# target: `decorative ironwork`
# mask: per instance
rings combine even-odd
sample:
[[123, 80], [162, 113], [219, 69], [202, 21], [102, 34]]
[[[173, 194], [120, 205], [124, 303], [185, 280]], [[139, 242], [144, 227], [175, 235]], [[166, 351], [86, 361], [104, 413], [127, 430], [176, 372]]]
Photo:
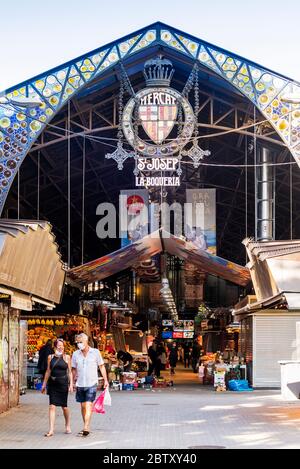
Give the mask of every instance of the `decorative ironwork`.
[[198, 142], [195, 138], [192, 147], [188, 150], [182, 151], [182, 156], [186, 156], [192, 159], [193, 161], [193, 165], [196, 169], [200, 166], [200, 162], [202, 161], [205, 156], [210, 156], [211, 152], [208, 150], [203, 150], [199, 147]]
[[194, 137], [192, 147], [188, 150], [183, 150], [181, 153], [182, 156], [186, 156], [192, 159], [194, 168], [198, 168], [201, 162], [205, 156], [210, 156], [211, 152], [208, 150], [204, 150], [199, 146], [198, 139], [199, 132], [198, 129], [198, 117], [200, 104], [199, 101], [199, 87], [198, 68], [197, 63], [193, 69], [193, 75], [190, 79], [190, 83], [186, 87], [187, 93], [193, 83], [194, 87], [194, 114], [195, 118], [194, 133]]
[[114, 159], [117, 163], [118, 169], [122, 171], [124, 163], [128, 158], [136, 156], [134, 152], [129, 152], [124, 149], [122, 141], [118, 140], [117, 147], [115, 151], [111, 153], [106, 154], [104, 158], [110, 159]]
[[154, 59], [151, 59], [146, 62], [144, 66], [144, 74], [146, 85], [151, 87], [155, 86], [162, 87], [169, 87], [175, 70], [174, 69], [171, 61], [163, 58], [162, 55], [160, 55]]
[[0, 95], [7, 99], [27, 97], [31, 99], [38, 98], [42, 101], [43, 105], [27, 113], [13, 108], [8, 104], [0, 104], [0, 155], [1, 159], [0, 178], [0, 210], [2, 210], [10, 187], [20, 166], [33, 144], [57, 112], [77, 93], [93, 80], [105, 73], [119, 62], [156, 45], [172, 49], [198, 62], [201, 66], [211, 70], [227, 81], [254, 104], [262, 113], [285, 143], [300, 167], [300, 112], [290, 104], [281, 102], [280, 98], [287, 93], [299, 94], [300, 85], [293, 81], [254, 63], [194, 38], [183, 32], [179, 32], [158, 23], [149, 27], [145, 27], [128, 37], [119, 39], [111, 44], [103, 46], [79, 59], [76, 59], [11, 88]]
[[128, 88], [128, 83], [124, 74], [123, 69], [121, 73], [120, 87], [118, 109], [119, 114], [118, 133], [117, 132], [118, 141], [116, 150], [111, 153], [107, 153], [105, 156], [106, 159], [112, 159], [116, 161], [119, 170], [122, 170], [124, 166], [124, 163], [128, 158], [136, 156], [134, 152], [129, 152], [123, 148], [123, 142], [122, 120], [123, 116], [123, 105], [124, 89], [125, 85], [130, 91], [132, 89]]

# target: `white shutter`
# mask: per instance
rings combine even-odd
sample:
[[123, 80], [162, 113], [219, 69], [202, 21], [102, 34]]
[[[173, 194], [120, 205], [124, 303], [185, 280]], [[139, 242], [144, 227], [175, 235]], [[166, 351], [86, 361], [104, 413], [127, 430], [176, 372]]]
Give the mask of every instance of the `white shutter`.
[[280, 366], [277, 361], [284, 360], [297, 360], [296, 337], [296, 322], [300, 322], [300, 315], [282, 315], [277, 313], [276, 315], [260, 315], [254, 316], [253, 333], [253, 387], [280, 387]]

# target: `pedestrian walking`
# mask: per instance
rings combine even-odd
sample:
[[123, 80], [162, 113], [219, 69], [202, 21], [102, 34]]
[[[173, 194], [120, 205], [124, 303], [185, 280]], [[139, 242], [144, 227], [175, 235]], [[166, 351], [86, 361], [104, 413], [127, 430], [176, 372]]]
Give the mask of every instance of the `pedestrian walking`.
[[160, 370], [165, 370], [166, 368], [167, 358], [166, 349], [163, 343], [162, 342], [159, 346], [158, 353], [159, 354], [158, 357], [160, 361]]
[[169, 354], [170, 372], [172, 375], [175, 374], [175, 369], [177, 364], [178, 358], [178, 353], [175, 341], [172, 345], [172, 347]]
[[184, 349], [184, 366], [185, 368], [189, 368], [190, 366], [192, 352], [192, 348], [191, 348], [190, 344], [185, 344]]
[[197, 340], [195, 340], [193, 344], [192, 351], [192, 364], [193, 372], [196, 373], [197, 373], [197, 368], [198, 368], [201, 351], [201, 347]]
[[107, 375], [103, 359], [99, 350], [91, 347], [88, 344], [88, 337], [86, 334], [82, 333], [76, 336], [76, 343], [79, 350], [74, 352], [72, 358], [72, 363], [73, 381], [76, 387], [76, 401], [81, 404], [81, 412], [84, 425], [83, 430], [78, 433], [78, 436], [87, 437], [90, 433], [90, 426], [92, 414], [92, 407], [96, 396], [98, 381], [98, 367], [104, 379], [104, 388], [108, 387]]
[[148, 350], [149, 363], [148, 376], [151, 376], [154, 370], [157, 369], [157, 352], [154, 346], [155, 345], [151, 345]]
[[42, 374], [42, 377], [44, 381], [46, 371], [48, 367], [48, 356], [54, 353], [52, 345], [52, 340], [48, 339], [45, 345], [42, 346], [39, 351], [39, 358], [37, 368], [38, 366], [39, 373]]
[[46, 393], [46, 388], [49, 396], [49, 430], [45, 435], [46, 437], [50, 437], [54, 435], [54, 431], [56, 414], [56, 407], [62, 407], [65, 421], [65, 434], [71, 434], [70, 419], [70, 413], [67, 402], [68, 398], [68, 392], [73, 390], [73, 382], [71, 368], [71, 360], [70, 356], [64, 353], [64, 343], [63, 339], [57, 339], [54, 343], [54, 353], [48, 356], [47, 368], [42, 387], [42, 393]]

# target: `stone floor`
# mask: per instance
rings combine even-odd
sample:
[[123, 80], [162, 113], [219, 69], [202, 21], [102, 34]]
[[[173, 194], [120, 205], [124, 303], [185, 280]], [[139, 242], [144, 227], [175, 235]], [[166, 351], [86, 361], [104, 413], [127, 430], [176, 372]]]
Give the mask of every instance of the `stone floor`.
[[300, 448], [300, 401], [285, 402], [281, 399], [280, 392], [275, 390], [257, 390], [252, 392], [236, 393], [231, 392], [217, 393], [210, 387], [200, 385], [197, 381], [197, 376], [190, 371], [180, 370], [175, 374], [175, 387], [158, 390], [112, 391], [112, 407], [108, 407], [105, 415], [94, 414], [92, 424], [92, 433], [85, 439], [75, 435], [82, 427], [79, 405], [75, 401], [74, 393], [70, 396], [69, 403], [72, 415], [72, 435], [65, 435], [61, 410], [57, 409], [57, 422], [55, 435], [49, 439], [43, 436], [47, 428], [47, 417], [48, 397], [36, 391], [29, 391], [20, 398], [20, 406], [0, 415], [0, 448], [83, 448], [87, 449], [100, 448], [105, 449], [128, 448], [165, 449], [172, 448], [184, 449], [197, 446], [222, 446], [228, 448]]

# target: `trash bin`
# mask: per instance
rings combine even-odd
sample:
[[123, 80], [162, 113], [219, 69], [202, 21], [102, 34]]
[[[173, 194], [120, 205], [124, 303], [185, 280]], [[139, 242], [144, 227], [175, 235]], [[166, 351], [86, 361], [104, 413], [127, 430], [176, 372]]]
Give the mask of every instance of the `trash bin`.
[[295, 361], [289, 360], [291, 361], [279, 361], [281, 369], [281, 394], [283, 399], [288, 400], [296, 400], [300, 398], [300, 361]]

